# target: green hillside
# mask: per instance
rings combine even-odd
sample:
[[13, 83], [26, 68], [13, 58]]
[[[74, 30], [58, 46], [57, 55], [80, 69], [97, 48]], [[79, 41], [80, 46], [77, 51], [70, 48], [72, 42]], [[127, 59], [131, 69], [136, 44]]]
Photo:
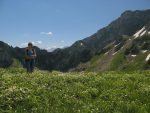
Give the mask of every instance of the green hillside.
[[101, 73], [89, 72], [85, 72], [77, 73], [79, 72], [71, 73], [66, 73], [54, 72], [50, 73], [45, 71], [37, 71], [30, 75], [27, 75], [24, 69], [18, 68], [11, 68], [7, 69], [0, 69], [0, 112], [3, 113], [150, 113], [150, 71], [146, 71], [128, 72], [129, 73], [121, 72], [109, 72]]
[[134, 39], [134, 37], [127, 38], [127, 40], [122, 41], [124, 42], [119, 42], [118, 44], [112, 43], [106, 46], [102, 52], [97, 55], [96, 55], [89, 61], [85, 63], [81, 63], [80, 65], [73, 69], [73, 71], [89, 71], [87, 72], [94, 71], [98, 72], [111, 71], [128, 71], [145, 70], [150, 69], [150, 65], [146, 64], [145, 60], [147, 56], [150, 52], [150, 35], [144, 35], [144, 36]]

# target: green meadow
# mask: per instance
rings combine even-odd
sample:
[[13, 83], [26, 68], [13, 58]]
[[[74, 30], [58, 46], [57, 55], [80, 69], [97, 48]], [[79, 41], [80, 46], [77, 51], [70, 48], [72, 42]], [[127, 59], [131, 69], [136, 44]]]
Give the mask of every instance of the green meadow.
[[64, 73], [53, 71], [54, 72], [41, 71], [37, 70], [33, 73], [29, 75], [26, 73], [24, 69], [16, 68], [9, 68], [7, 69], [0, 69], [0, 112], [3, 113], [150, 113], [150, 71], [145, 71], [123, 72], [112, 72], [114, 71], [100, 73], [92, 72], [72, 72]]

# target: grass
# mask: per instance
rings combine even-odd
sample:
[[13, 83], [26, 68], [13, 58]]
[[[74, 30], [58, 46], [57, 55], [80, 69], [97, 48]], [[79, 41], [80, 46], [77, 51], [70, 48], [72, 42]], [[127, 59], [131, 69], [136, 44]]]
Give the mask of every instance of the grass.
[[139, 70], [147, 69], [146, 68], [148, 65], [145, 64], [145, 59], [148, 53], [142, 53], [140, 52], [136, 57], [132, 59], [133, 60], [129, 62], [125, 62], [127, 63], [123, 65], [123, 70], [126, 71]]
[[43, 71], [37, 71], [30, 75], [27, 75], [23, 69], [16, 68], [11, 68], [7, 69], [0, 69], [0, 112], [3, 113], [150, 113], [150, 71], [146, 71], [128, 72], [129, 73], [121, 72], [115, 72], [95, 73], [95, 72], [67, 73], [53, 72], [51, 73]]
[[122, 50], [118, 52], [113, 59], [110, 66], [110, 70], [118, 70], [119, 67], [120, 69], [120, 67], [124, 61], [125, 60], [124, 51], [125, 50]]
[[87, 71], [91, 71], [95, 70], [95, 69], [99, 64], [102, 59], [103, 61], [104, 54], [100, 54], [102, 55], [97, 55], [95, 56], [88, 62], [89, 64], [86, 70]]

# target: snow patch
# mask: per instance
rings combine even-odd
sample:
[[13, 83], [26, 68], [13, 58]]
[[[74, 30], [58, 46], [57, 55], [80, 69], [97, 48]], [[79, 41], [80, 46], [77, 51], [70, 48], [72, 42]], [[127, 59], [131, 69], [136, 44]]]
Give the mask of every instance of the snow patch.
[[147, 31], [145, 30], [139, 35], [142, 36], [145, 34], [146, 34]]
[[150, 31], [147, 33], [150, 34]]
[[131, 55], [132, 57], [136, 57], [138, 55]]
[[148, 61], [150, 58], [150, 54], [146, 57], [145, 61]]
[[145, 53], [149, 50], [143, 50], [140, 52]]
[[83, 46], [83, 43], [81, 41], [80, 45]]
[[113, 56], [117, 54], [118, 52], [119, 51], [116, 52], [112, 54]]
[[141, 30], [137, 31], [133, 36], [136, 38], [140, 36], [140, 35], [143, 31], [144, 29], [145, 31], [145, 25]]
[[107, 55], [109, 53], [107, 52], [104, 54]]
[[114, 46], [117, 47], [119, 44], [120, 46], [120, 43]]

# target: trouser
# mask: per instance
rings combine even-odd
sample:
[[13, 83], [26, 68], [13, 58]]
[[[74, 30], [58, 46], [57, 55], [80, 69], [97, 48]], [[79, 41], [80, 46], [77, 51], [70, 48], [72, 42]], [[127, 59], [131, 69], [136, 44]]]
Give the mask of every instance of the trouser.
[[35, 61], [36, 60], [32, 59], [28, 61], [26, 61], [26, 65], [27, 71], [28, 73], [32, 73], [34, 70]]

